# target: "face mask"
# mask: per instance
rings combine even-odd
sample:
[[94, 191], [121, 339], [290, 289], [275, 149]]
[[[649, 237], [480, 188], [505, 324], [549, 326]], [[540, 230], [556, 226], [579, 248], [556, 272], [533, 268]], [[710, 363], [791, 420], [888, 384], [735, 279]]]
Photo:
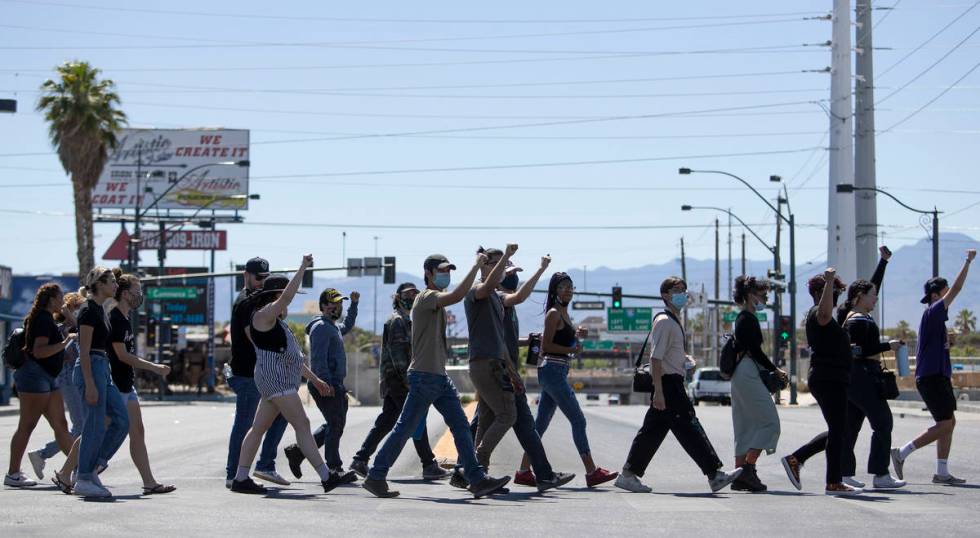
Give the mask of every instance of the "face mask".
[[339, 320], [342, 314], [342, 309], [340, 308], [334, 308], [329, 314], [330, 319], [335, 320]]
[[143, 304], [144, 298], [142, 294], [137, 294], [130, 292], [130, 297], [131, 305], [130, 305], [133, 309], [137, 309]]
[[761, 301], [757, 299], [757, 300], [754, 304], [755, 310], [758, 311], [764, 310], [766, 307], [765, 299], [763, 298]]
[[674, 307], [678, 309], [682, 309], [687, 304], [688, 300], [688, 294], [685, 292], [678, 293], [672, 294], [671, 298], [671, 302]]
[[450, 273], [441, 273], [436, 273], [433, 282], [436, 287], [441, 290], [444, 290], [448, 288], [451, 282], [451, 277]]
[[411, 311], [412, 308], [414, 303], [414, 300], [404, 299], [400, 299], [399, 302], [401, 308], [407, 311]]
[[501, 288], [508, 290], [517, 290], [519, 283], [519, 276], [515, 273], [506, 276], [501, 282]]

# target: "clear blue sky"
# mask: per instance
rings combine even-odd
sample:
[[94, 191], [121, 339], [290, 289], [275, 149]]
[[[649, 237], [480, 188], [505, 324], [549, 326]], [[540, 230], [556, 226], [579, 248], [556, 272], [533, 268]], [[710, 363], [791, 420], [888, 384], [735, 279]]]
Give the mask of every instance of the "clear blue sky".
[[[772, 217], [752, 194], [726, 177], [677, 177], [678, 166], [725, 169], [770, 190], [769, 173], [787, 180], [800, 228], [798, 260], [823, 259], [826, 248], [826, 150], [828, 119], [816, 101], [829, 99], [829, 75], [809, 72], [830, 65], [828, 48], [799, 46], [829, 40], [830, 22], [802, 19], [828, 12], [831, 1], [677, 2], [401, 2], [341, 3], [49, 1], [0, 1], [0, 97], [19, 99], [20, 113], [0, 116], [0, 261], [21, 273], [72, 271], [76, 266], [72, 218], [11, 213], [26, 210], [71, 213], [71, 190], [48, 141], [43, 119], [33, 111], [39, 85], [64, 59], [87, 59], [115, 80], [131, 125], [141, 127], [220, 126], [252, 130], [252, 191], [263, 196], [246, 215], [250, 224], [229, 227], [230, 250], [217, 256], [219, 268], [261, 253], [276, 266], [292, 266], [309, 250], [321, 265], [341, 262], [341, 227], [313, 227], [303, 223], [347, 225], [347, 256], [372, 255], [377, 235], [379, 255], [397, 255], [400, 270], [419, 274], [423, 256], [438, 251], [466, 264], [476, 246], [520, 242], [519, 262], [531, 266], [542, 253], [552, 253], [556, 268], [590, 266], [631, 267], [675, 258], [683, 234], [691, 257], [713, 257], [710, 212], [680, 213], [681, 203], [730, 207], [766, 237], [773, 237]], [[976, 186], [980, 69], [919, 114], [878, 139], [878, 182], [912, 205], [944, 209], [943, 229], [977, 236], [980, 189]], [[969, 0], [901, 0], [875, 30], [877, 83], [879, 100], [919, 75], [980, 26], [978, 7], [891, 70], [893, 65], [975, 3]], [[976, 64], [980, 34], [879, 106], [878, 129], [891, 126], [940, 93]], [[882, 198], [878, 216], [893, 247], [924, 237], [916, 216]], [[584, 230], [523, 230], [381, 229], [377, 225], [468, 226], [615, 226], [688, 225], [689, 229]], [[652, 159], [625, 163], [440, 171], [435, 169], [635, 159]], [[98, 258], [118, 232], [118, 225], [96, 226]], [[204, 255], [171, 253], [170, 264], [201, 264]], [[748, 257], [763, 260], [768, 254], [753, 241]], [[645, 115], [641, 118], [569, 123], [573, 120]], [[429, 171], [392, 174], [349, 174], [419, 169]], [[260, 223], [294, 223], [274, 228]]]

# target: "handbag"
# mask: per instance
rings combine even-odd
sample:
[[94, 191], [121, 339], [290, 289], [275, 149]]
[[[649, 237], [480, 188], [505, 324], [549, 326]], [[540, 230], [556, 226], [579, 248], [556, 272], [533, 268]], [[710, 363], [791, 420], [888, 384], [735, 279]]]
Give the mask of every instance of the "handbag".
[[895, 373], [883, 367], [874, 378], [876, 384], [879, 397], [885, 400], [894, 400], [898, 398], [900, 394]]
[[[645, 350], [647, 343], [652, 338], [652, 327], [658, 317], [664, 315], [671, 318], [681, 326], [682, 334], [684, 333], [683, 327], [673, 314], [667, 310], [656, 315], [651, 322], [651, 330], [642, 345], [634, 365], [633, 380], [633, 392], [654, 394], [655, 388], [652, 375], [650, 371], [649, 364], [642, 364]], [[686, 350], [686, 336], [683, 342]]]
[[780, 392], [786, 388], [788, 384], [784, 379], [775, 372], [764, 369], [760, 367], [759, 372], [760, 378], [770, 394], [774, 394]]

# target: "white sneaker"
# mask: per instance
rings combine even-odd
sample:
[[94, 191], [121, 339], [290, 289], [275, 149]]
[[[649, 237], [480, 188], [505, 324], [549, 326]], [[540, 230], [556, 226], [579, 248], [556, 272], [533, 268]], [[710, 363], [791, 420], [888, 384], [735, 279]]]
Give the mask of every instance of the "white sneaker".
[[738, 467], [729, 472], [718, 470], [714, 478], [709, 480], [709, 484], [712, 492], [717, 492], [731, 484], [734, 481], [742, 474], [744, 468]]
[[643, 484], [636, 475], [621, 473], [614, 484], [617, 487], [633, 493], [650, 493], [653, 489]]
[[78, 480], [73, 489], [73, 493], [78, 496], [90, 498], [107, 498], [112, 496], [111, 492], [105, 488], [96, 484], [94, 481], [88, 480]]
[[904, 487], [907, 483], [903, 480], [898, 480], [894, 478], [889, 474], [884, 475], [879, 475], [874, 477], [873, 482], [873, 488], [877, 490], [883, 490], [898, 489]]
[[40, 450], [36, 450], [28, 453], [28, 458], [36, 475], [39, 480], [43, 480], [44, 476], [43, 472], [46, 462], [42, 455]]
[[899, 448], [893, 447], [890, 452], [891, 459], [893, 468], [895, 472], [898, 479], [904, 479], [903, 466], [904, 468], [904, 460], [901, 456], [901, 449]]
[[233, 482], [233, 480], [228, 479], [226, 480], [225, 481], [225, 487], [230, 490], [232, 486]]
[[849, 477], [843, 477], [842, 482], [847, 485], [857, 489], [865, 488], [866, 484], [857, 480], [853, 476]]
[[255, 471], [252, 475], [256, 478], [279, 485], [286, 486], [290, 485], [292, 483], [280, 475], [277, 471], [266, 472], [262, 471]]
[[26, 487], [32, 487], [37, 485], [37, 482], [29, 478], [21, 471], [20, 471], [12, 475], [6, 473], [4, 480], [4, 485], [10, 487], [15, 487], [19, 488]]

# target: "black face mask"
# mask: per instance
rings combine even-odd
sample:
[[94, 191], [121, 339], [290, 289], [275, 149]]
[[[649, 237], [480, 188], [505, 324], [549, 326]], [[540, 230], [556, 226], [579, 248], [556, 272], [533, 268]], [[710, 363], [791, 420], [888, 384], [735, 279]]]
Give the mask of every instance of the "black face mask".
[[399, 299], [399, 304], [402, 309], [406, 311], [411, 311], [414, 303], [414, 300], [403, 299]]
[[501, 282], [501, 287], [506, 290], [517, 290], [519, 283], [519, 277], [515, 272], [503, 278]]

